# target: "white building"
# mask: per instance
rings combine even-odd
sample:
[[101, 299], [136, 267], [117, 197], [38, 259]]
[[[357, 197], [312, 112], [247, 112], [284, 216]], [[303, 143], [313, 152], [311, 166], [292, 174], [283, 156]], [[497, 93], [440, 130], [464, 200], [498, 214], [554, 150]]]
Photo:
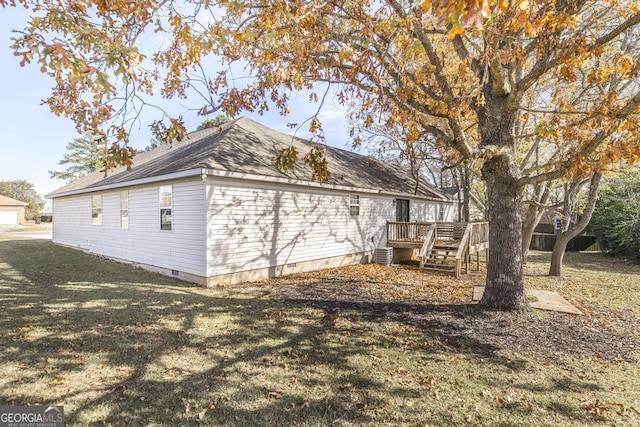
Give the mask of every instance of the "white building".
[[247, 118], [241, 118], [221, 126], [192, 133], [181, 142], [163, 146], [135, 157], [135, 165], [129, 170], [119, 168], [110, 172], [108, 178], [98, 171], [46, 195], [53, 200], [53, 241], [58, 244], [81, 249], [203, 285], [228, 284], [297, 272], [369, 261], [374, 248], [386, 245], [386, 221], [451, 221], [454, 217], [453, 201], [425, 182], [416, 183], [412, 178], [395, 167], [354, 153], [325, 146], [330, 176], [326, 182], [312, 181], [309, 167], [299, 166], [287, 174], [274, 166], [278, 150], [293, 145], [302, 156], [310, 149], [307, 142], [265, 127]]

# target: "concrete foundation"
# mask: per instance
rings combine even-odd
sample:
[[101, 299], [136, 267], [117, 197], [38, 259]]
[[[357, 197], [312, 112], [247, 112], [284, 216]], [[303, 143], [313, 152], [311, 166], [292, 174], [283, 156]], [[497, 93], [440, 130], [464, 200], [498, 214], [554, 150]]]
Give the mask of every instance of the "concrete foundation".
[[373, 256], [373, 251], [361, 252], [296, 263], [264, 268], [211, 276], [207, 277], [147, 264], [133, 262], [126, 260], [94, 253], [87, 249], [56, 243], [61, 246], [72, 248], [94, 255], [163, 275], [206, 287], [222, 286], [254, 281], [297, 273], [306, 272], [357, 264], [363, 264], [372, 262]]

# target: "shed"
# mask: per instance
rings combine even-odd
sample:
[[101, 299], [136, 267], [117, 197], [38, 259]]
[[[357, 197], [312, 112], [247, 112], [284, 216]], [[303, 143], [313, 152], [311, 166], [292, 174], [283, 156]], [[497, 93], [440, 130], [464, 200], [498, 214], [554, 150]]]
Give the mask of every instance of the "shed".
[[451, 221], [454, 217], [453, 200], [425, 181], [416, 182], [409, 173], [393, 165], [335, 147], [324, 146], [330, 174], [325, 182], [313, 181], [309, 168], [297, 165], [292, 172], [284, 172], [274, 166], [278, 150], [292, 146], [302, 155], [309, 150], [310, 142], [273, 130], [247, 118], [239, 118], [221, 126], [194, 132], [182, 141], [136, 155], [132, 169], [116, 168], [106, 177], [99, 171], [69, 184], [48, 195], [53, 201], [53, 242], [102, 255], [204, 285], [229, 284], [292, 273], [370, 261], [375, 248], [386, 244], [386, 221]]

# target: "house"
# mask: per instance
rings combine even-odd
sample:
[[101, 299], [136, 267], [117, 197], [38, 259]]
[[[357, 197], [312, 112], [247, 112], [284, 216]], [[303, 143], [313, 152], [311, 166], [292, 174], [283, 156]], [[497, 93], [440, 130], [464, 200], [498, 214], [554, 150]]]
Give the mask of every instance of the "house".
[[17, 225], [25, 223], [25, 208], [29, 204], [6, 196], [0, 195], [0, 225]]
[[135, 264], [141, 267], [204, 285], [236, 283], [285, 274], [369, 261], [374, 248], [386, 245], [386, 221], [451, 221], [454, 214], [453, 202], [437, 189], [422, 181], [417, 187], [409, 174], [389, 165], [358, 154], [331, 147], [325, 147], [330, 175], [326, 182], [312, 181], [310, 168], [297, 165], [293, 171], [285, 173], [274, 166], [278, 150], [292, 145], [302, 155], [308, 151], [310, 143], [266, 127], [247, 118], [240, 118], [221, 126], [194, 132], [182, 141], [163, 146], [135, 157], [135, 165], [129, 170], [117, 168], [106, 177], [99, 171], [69, 184], [48, 195], [53, 201], [53, 239], [55, 243]]

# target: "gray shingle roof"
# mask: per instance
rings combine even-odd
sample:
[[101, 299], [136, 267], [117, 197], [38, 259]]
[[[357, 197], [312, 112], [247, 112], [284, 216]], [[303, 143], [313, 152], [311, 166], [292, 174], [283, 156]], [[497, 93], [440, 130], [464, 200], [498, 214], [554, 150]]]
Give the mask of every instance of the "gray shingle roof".
[[15, 199], [2, 195], [0, 195], [0, 206], [13, 206], [11, 207], [18, 206], [26, 206], [29, 204], [28, 203]]
[[[95, 172], [60, 188], [46, 197], [53, 197], [69, 193], [82, 192], [108, 185], [124, 184], [130, 181], [155, 177], [202, 168], [218, 171], [311, 181], [311, 169], [303, 165], [297, 165], [293, 171], [285, 173], [274, 166], [278, 150], [292, 145], [297, 149], [300, 158], [310, 149], [309, 142], [271, 129], [247, 118], [239, 118], [221, 126], [190, 133], [183, 141], [161, 146], [149, 152], [138, 154], [134, 159], [134, 166], [129, 170], [122, 167], [109, 171], [106, 178], [103, 172]], [[415, 181], [407, 171], [400, 170], [395, 166], [355, 153], [329, 146], [324, 146], [330, 174], [326, 183], [335, 185], [409, 195], [415, 195]], [[449, 200], [447, 196], [422, 180], [418, 187], [417, 195], [432, 199]]]

